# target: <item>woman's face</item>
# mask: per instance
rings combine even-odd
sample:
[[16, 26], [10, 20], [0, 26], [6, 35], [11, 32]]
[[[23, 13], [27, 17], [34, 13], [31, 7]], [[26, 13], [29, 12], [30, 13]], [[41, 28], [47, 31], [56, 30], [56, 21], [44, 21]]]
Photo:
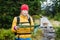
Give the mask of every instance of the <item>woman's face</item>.
[[22, 10], [21, 13], [22, 11], [22, 15], [27, 16], [28, 15], [28, 11], [26, 10]]

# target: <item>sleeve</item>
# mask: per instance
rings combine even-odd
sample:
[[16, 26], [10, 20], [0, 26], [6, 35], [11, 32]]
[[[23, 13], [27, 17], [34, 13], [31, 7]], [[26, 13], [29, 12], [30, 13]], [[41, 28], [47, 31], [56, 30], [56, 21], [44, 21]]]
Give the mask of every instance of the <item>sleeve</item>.
[[12, 32], [17, 32], [14, 30], [14, 26], [16, 26], [17, 20], [15, 16], [12, 23], [12, 29], [11, 27]]

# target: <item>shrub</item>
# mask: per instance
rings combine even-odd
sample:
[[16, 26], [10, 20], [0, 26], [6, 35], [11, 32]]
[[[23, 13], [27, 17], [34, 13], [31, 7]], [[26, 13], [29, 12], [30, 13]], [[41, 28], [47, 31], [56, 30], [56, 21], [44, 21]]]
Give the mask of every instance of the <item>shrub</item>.
[[56, 13], [58, 14], [53, 18], [56, 20], [60, 21], [60, 13]]
[[60, 27], [57, 27], [56, 30], [56, 40], [60, 40]]
[[13, 33], [12, 33], [10, 29], [6, 30], [7, 29], [0, 29], [0, 40], [14, 40], [14, 36], [15, 37]]

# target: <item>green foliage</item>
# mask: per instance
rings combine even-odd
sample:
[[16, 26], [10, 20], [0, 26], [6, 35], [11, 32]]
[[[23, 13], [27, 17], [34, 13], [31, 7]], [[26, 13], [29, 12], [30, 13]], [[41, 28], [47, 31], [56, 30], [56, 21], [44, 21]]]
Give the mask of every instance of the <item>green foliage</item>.
[[60, 21], [60, 13], [56, 13], [58, 14], [53, 18], [56, 20]]
[[56, 40], [60, 40], [60, 27], [57, 27], [56, 30]]
[[40, 19], [40, 16], [39, 15], [35, 15], [34, 14], [33, 19]]
[[10, 29], [9, 30], [1, 29], [0, 30], [0, 40], [14, 40], [14, 34], [12, 33]]

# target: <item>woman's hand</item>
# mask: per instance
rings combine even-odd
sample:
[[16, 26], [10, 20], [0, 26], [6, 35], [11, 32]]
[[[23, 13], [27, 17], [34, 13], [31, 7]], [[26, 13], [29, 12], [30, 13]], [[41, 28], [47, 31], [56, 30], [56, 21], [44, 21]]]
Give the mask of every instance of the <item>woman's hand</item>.
[[14, 30], [17, 30], [19, 27], [18, 26], [14, 26]]

